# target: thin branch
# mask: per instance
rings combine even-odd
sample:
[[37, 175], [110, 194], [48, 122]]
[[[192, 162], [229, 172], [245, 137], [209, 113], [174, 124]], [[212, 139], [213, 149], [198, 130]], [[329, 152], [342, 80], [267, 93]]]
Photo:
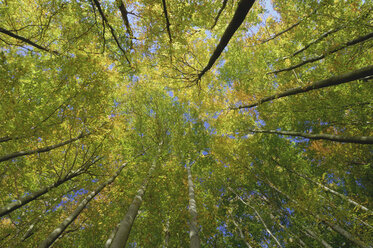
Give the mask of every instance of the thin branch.
[[269, 38], [264, 40], [257, 44], [255, 44], [249, 47], [253, 47], [255, 46], [264, 44], [274, 39], [291, 30], [297, 26], [302, 22], [308, 18], [312, 15], [318, 10], [316, 8], [314, 11], [304, 18], [300, 20], [294, 24], [284, 30], [280, 31], [280, 32], [275, 34]]
[[312, 83], [307, 86], [293, 88], [261, 99], [254, 103], [253, 104], [229, 108], [232, 109], [236, 109], [251, 108], [259, 105], [266, 102], [297, 94], [303, 93], [314, 90], [337, 85], [365, 78], [373, 75], [373, 65], [371, 65], [352, 72], [349, 72], [338, 76], [334, 76], [330, 78]]
[[291, 131], [287, 131], [265, 130], [255, 130], [250, 129], [246, 130], [246, 131], [254, 133], [259, 133], [276, 134], [281, 135], [292, 136], [301, 137], [313, 140], [328, 140], [338, 142], [346, 143], [365, 144], [373, 144], [373, 136], [349, 136], [351, 137], [337, 135], [325, 134], [311, 134], [299, 132]]
[[162, 0], [163, 10], [165, 16], [166, 22], [166, 26], [170, 42], [171, 44], [172, 42], [172, 38], [170, 28], [170, 24], [168, 14], [166, 3], [166, 1], [164, 0]]
[[225, 8], [227, 4], [228, 0], [223, 0], [223, 4], [222, 4], [221, 8], [220, 8], [218, 13], [214, 20], [214, 22], [210, 29], [213, 29], [216, 25], [219, 19], [221, 14]]
[[373, 36], [373, 32], [363, 36], [359, 37], [340, 46], [319, 56], [308, 59], [300, 63], [290, 67], [274, 71], [267, 73], [268, 74], [276, 74], [281, 72], [290, 71], [294, 69], [298, 68], [309, 63], [312, 63], [320, 60], [324, 58], [328, 55], [335, 53], [343, 49], [357, 44], [368, 40], [372, 38]]
[[113, 27], [111, 26], [103, 12], [103, 11], [100, 4], [98, 0], [93, 0], [93, 1], [97, 8], [100, 14], [100, 15], [105, 22], [107, 26], [108, 26], [115, 41], [118, 47], [122, 52], [125, 58], [129, 65], [131, 65], [131, 64], [126, 54], [126, 52], [122, 47], [120, 44], [118, 39], [115, 33], [115, 31]]
[[311, 46], [318, 43], [331, 34], [332, 34], [342, 29], [342, 28], [339, 27], [339, 28], [332, 29], [322, 34], [321, 36], [314, 40], [310, 42], [302, 48], [298, 50], [289, 56], [283, 58], [280, 60], [284, 60], [297, 55], [302, 52], [303, 52]]
[[5, 34], [16, 39], [26, 43], [41, 50], [57, 55], [59, 55], [60, 54], [56, 51], [51, 50], [35, 43], [30, 40], [26, 38], [13, 33], [5, 29], [0, 27], [0, 32]]
[[30, 155], [32, 154], [48, 152], [49, 151], [60, 147], [73, 142], [79, 139], [89, 135], [90, 134], [83, 134], [83, 133], [78, 136], [78, 137], [53, 145], [41, 148], [35, 149], [36, 150], [20, 151], [16, 152], [0, 157], [0, 162], [6, 161], [17, 157]]

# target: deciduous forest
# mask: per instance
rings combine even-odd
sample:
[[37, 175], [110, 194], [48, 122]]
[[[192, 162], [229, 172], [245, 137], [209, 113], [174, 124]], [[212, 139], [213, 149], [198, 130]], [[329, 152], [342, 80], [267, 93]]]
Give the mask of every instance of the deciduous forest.
[[0, 247], [193, 247], [280, 247], [356, 247], [367, 248], [373, 245], [373, 2], [360, 0], [187, 0], [183, 1], [167, 0], [0, 0]]

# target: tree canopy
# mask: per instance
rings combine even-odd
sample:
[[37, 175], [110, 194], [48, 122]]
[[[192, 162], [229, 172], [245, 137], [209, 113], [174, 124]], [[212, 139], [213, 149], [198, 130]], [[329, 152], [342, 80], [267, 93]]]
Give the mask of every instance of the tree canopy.
[[163, 1], [143, 0], [53, 0], [17, 1], [3, 0], [0, 6], [0, 247], [308, 247], [373, 247], [373, 27], [373, 1], [310, 0], [306, 1], [262, 0]]

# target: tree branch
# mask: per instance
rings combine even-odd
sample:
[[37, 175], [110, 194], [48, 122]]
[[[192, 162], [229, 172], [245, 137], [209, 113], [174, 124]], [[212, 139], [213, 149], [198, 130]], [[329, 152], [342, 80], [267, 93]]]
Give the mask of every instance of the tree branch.
[[310, 46], [318, 43], [331, 34], [332, 34], [342, 29], [343, 28], [336, 28], [328, 31], [323, 34], [318, 38], [310, 42], [302, 48], [298, 50], [291, 55], [283, 58], [280, 60], [284, 60], [287, 59], [291, 57], [293, 57], [309, 48]]
[[220, 8], [218, 13], [214, 20], [214, 22], [210, 29], [213, 29], [216, 25], [219, 19], [221, 14], [225, 8], [227, 4], [228, 0], [223, 0], [223, 4], [222, 4], [221, 8]]
[[59, 55], [60, 54], [56, 51], [51, 50], [35, 43], [30, 40], [26, 38], [13, 33], [5, 29], [0, 27], [0, 32], [5, 34], [16, 39], [26, 43], [34, 47], [47, 52], [57, 55]]
[[308, 59], [296, 65], [286, 68], [274, 71], [267, 73], [268, 74], [275, 74], [286, 71], [290, 71], [294, 69], [298, 68], [309, 63], [312, 63], [320, 60], [324, 58], [328, 55], [332, 54], [350, 46], [356, 45], [357, 44], [368, 40], [372, 38], [373, 36], [373, 32], [363, 36], [359, 37], [342, 45], [338, 47], [319, 56]]
[[312, 15], [318, 10], [316, 8], [314, 11], [304, 18], [300, 20], [284, 30], [280, 31], [280, 32], [275, 34], [271, 37], [265, 40], [264, 40], [257, 44], [255, 44], [249, 47], [253, 47], [255, 46], [264, 44], [274, 39], [291, 30], [297, 26], [302, 22], [308, 18]]
[[98, 0], [93, 0], [93, 1], [99, 12], [101, 17], [109, 28], [112, 35], [118, 47], [122, 52], [127, 62], [131, 65], [131, 64], [126, 54], [126, 52], [122, 47], [120, 44], [118, 39], [115, 33], [115, 31], [113, 27], [111, 26], [103, 12], [103, 11], [100, 4]]
[[236, 109], [251, 108], [259, 105], [263, 103], [285, 97], [298, 94], [303, 93], [314, 90], [337, 85], [364, 78], [373, 75], [373, 65], [371, 65], [352, 72], [349, 72], [338, 76], [334, 76], [328, 79], [323, 80], [310, 84], [307, 86], [293, 88], [261, 99], [253, 104], [235, 107], [229, 109]]
[[121, 13], [122, 19], [126, 27], [127, 31], [128, 35], [129, 33], [130, 38], [133, 38], [133, 34], [128, 18], [128, 12], [124, 5], [123, 1], [121, 0], [116, 0], [119, 9]]
[[11, 154], [5, 155], [1, 157], [0, 158], [0, 162], [6, 161], [17, 157], [30, 155], [32, 154], [48, 152], [49, 151], [60, 147], [73, 142], [79, 139], [89, 135], [90, 134], [83, 134], [83, 133], [78, 136], [78, 137], [53, 145], [42, 148], [34, 149], [36, 150], [21, 151], [15, 152]]
[[224, 49], [227, 45], [234, 34], [243, 22], [250, 9], [251, 9], [255, 1], [256, 0], [241, 0], [238, 4], [237, 8], [233, 17], [231, 21], [225, 31], [219, 43], [213, 53], [208, 63], [204, 69], [198, 74], [198, 76], [197, 83], [207, 71], [211, 69], [214, 64], [221, 54]]
[[254, 133], [259, 133], [276, 134], [281, 135], [292, 136], [301, 137], [313, 140], [328, 140], [338, 142], [346, 143], [367, 144], [373, 144], [373, 137], [371, 136], [353, 136], [349, 137], [337, 135], [325, 134], [311, 134], [299, 132], [291, 131], [287, 131], [265, 130], [257, 130], [249, 129], [245, 131], [248, 131]]
[[166, 22], [166, 26], [170, 42], [171, 44], [172, 42], [172, 38], [170, 28], [170, 24], [168, 14], [166, 3], [166, 1], [164, 0], [162, 0], [163, 10], [165, 16]]

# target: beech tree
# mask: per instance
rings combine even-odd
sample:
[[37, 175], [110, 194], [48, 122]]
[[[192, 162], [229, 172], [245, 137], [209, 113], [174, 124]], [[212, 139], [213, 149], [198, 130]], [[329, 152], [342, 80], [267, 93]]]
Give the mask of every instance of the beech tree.
[[336, 247], [373, 247], [373, 167], [373, 104], [372, 1], [315, 1], [254, 0], [173, 1], [44, 0], [30, 1], [20, 0], [0, 3], [0, 224], [0, 247]]

